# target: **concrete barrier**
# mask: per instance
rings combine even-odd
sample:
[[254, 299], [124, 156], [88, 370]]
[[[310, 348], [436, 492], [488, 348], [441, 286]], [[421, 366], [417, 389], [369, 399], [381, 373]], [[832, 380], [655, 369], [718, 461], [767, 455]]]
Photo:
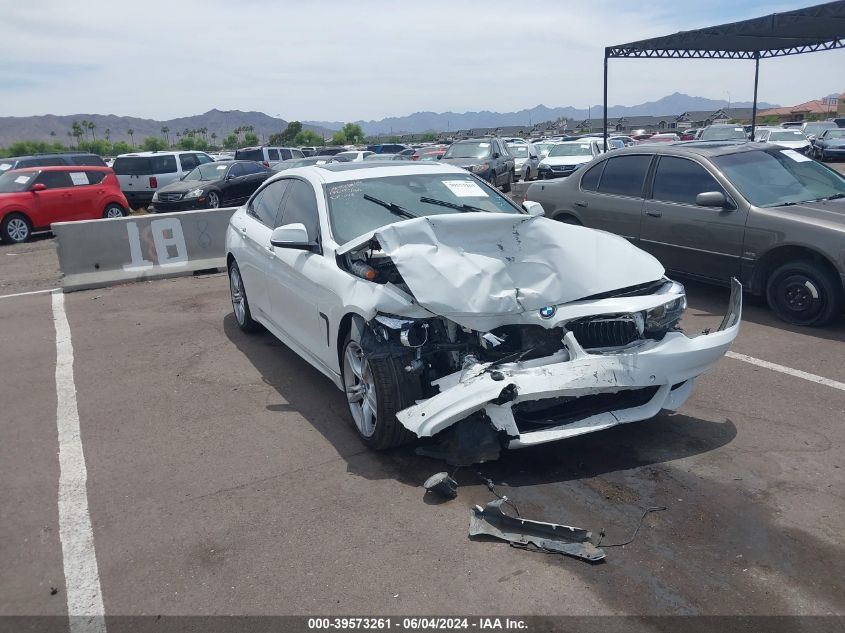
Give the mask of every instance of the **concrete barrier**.
[[63, 288], [64, 292], [108, 286], [121, 283], [186, 275], [197, 271], [225, 267], [225, 233], [235, 207], [184, 212], [131, 216], [119, 219], [108, 219], [55, 223], [51, 228], [57, 240], [57, 249], [60, 268], [63, 274]]

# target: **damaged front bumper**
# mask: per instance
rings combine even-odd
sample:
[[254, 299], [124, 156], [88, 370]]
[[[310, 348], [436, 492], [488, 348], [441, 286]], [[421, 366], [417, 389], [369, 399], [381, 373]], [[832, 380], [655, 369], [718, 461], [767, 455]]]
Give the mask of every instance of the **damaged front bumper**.
[[737, 335], [741, 317], [742, 287], [733, 279], [729, 309], [717, 331], [690, 338], [680, 332], [668, 332], [661, 341], [650, 340], [628, 349], [601, 353], [588, 353], [579, 344], [572, 332], [565, 334], [563, 351], [549, 357], [506, 364], [476, 364], [435, 381], [441, 393], [398, 412], [396, 416], [405, 427], [420, 437], [432, 436], [473, 414], [483, 412], [495, 429], [506, 434], [508, 448], [520, 448], [575, 436], [653, 417], [663, 409], [677, 410], [692, 393], [695, 378], [710, 369], [725, 353]]

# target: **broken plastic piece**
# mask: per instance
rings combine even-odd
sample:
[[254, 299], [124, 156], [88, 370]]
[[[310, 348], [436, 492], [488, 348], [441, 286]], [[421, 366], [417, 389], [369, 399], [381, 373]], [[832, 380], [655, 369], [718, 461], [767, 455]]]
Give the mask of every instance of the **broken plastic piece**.
[[447, 499], [452, 499], [457, 497], [457, 489], [458, 485], [456, 481], [445, 472], [440, 472], [431, 476], [424, 482], [423, 487], [428, 491], [439, 495]]
[[434, 445], [417, 447], [416, 453], [422, 456], [441, 459], [454, 466], [467, 466], [499, 459], [502, 443], [499, 438], [499, 432], [487, 421], [478, 417], [470, 417], [456, 424], [437, 438], [441, 441]]
[[605, 558], [605, 552], [590, 542], [591, 532], [579, 528], [512, 517], [502, 512], [503, 499], [497, 499], [488, 503], [486, 507], [476, 506], [470, 510], [469, 536], [486, 535], [504, 540], [515, 546], [523, 547], [532, 545], [544, 551], [555, 552], [592, 562], [597, 562]]

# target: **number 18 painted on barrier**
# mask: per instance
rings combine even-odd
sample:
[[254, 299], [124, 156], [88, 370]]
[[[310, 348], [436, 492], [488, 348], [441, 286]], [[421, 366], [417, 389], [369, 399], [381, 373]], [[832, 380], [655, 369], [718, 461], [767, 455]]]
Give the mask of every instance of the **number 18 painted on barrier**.
[[[152, 237], [157, 264], [161, 267], [177, 267], [185, 264], [188, 260], [187, 249], [180, 220], [173, 218], [163, 218], [150, 221], [149, 232]], [[154, 267], [156, 263], [146, 260], [142, 251], [141, 235], [136, 222], [126, 222], [129, 243], [131, 262], [122, 266], [125, 271], [137, 271], [150, 269]], [[171, 247], [176, 253], [171, 255]], [[148, 237], [147, 230], [144, 238]]]

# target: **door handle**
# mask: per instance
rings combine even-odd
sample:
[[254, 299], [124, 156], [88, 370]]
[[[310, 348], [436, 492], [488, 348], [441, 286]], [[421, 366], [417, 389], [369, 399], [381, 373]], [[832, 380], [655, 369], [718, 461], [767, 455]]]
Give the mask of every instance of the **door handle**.
[[582, 201], [575, 201], [574, 205], [582, 208], [586, 208], [588, 205], [586, 202]]
[[655, 210], [651, 209], [647, 209], [645, 212], [648, 216], [657, 218], [662, 217], [662, 212]]

